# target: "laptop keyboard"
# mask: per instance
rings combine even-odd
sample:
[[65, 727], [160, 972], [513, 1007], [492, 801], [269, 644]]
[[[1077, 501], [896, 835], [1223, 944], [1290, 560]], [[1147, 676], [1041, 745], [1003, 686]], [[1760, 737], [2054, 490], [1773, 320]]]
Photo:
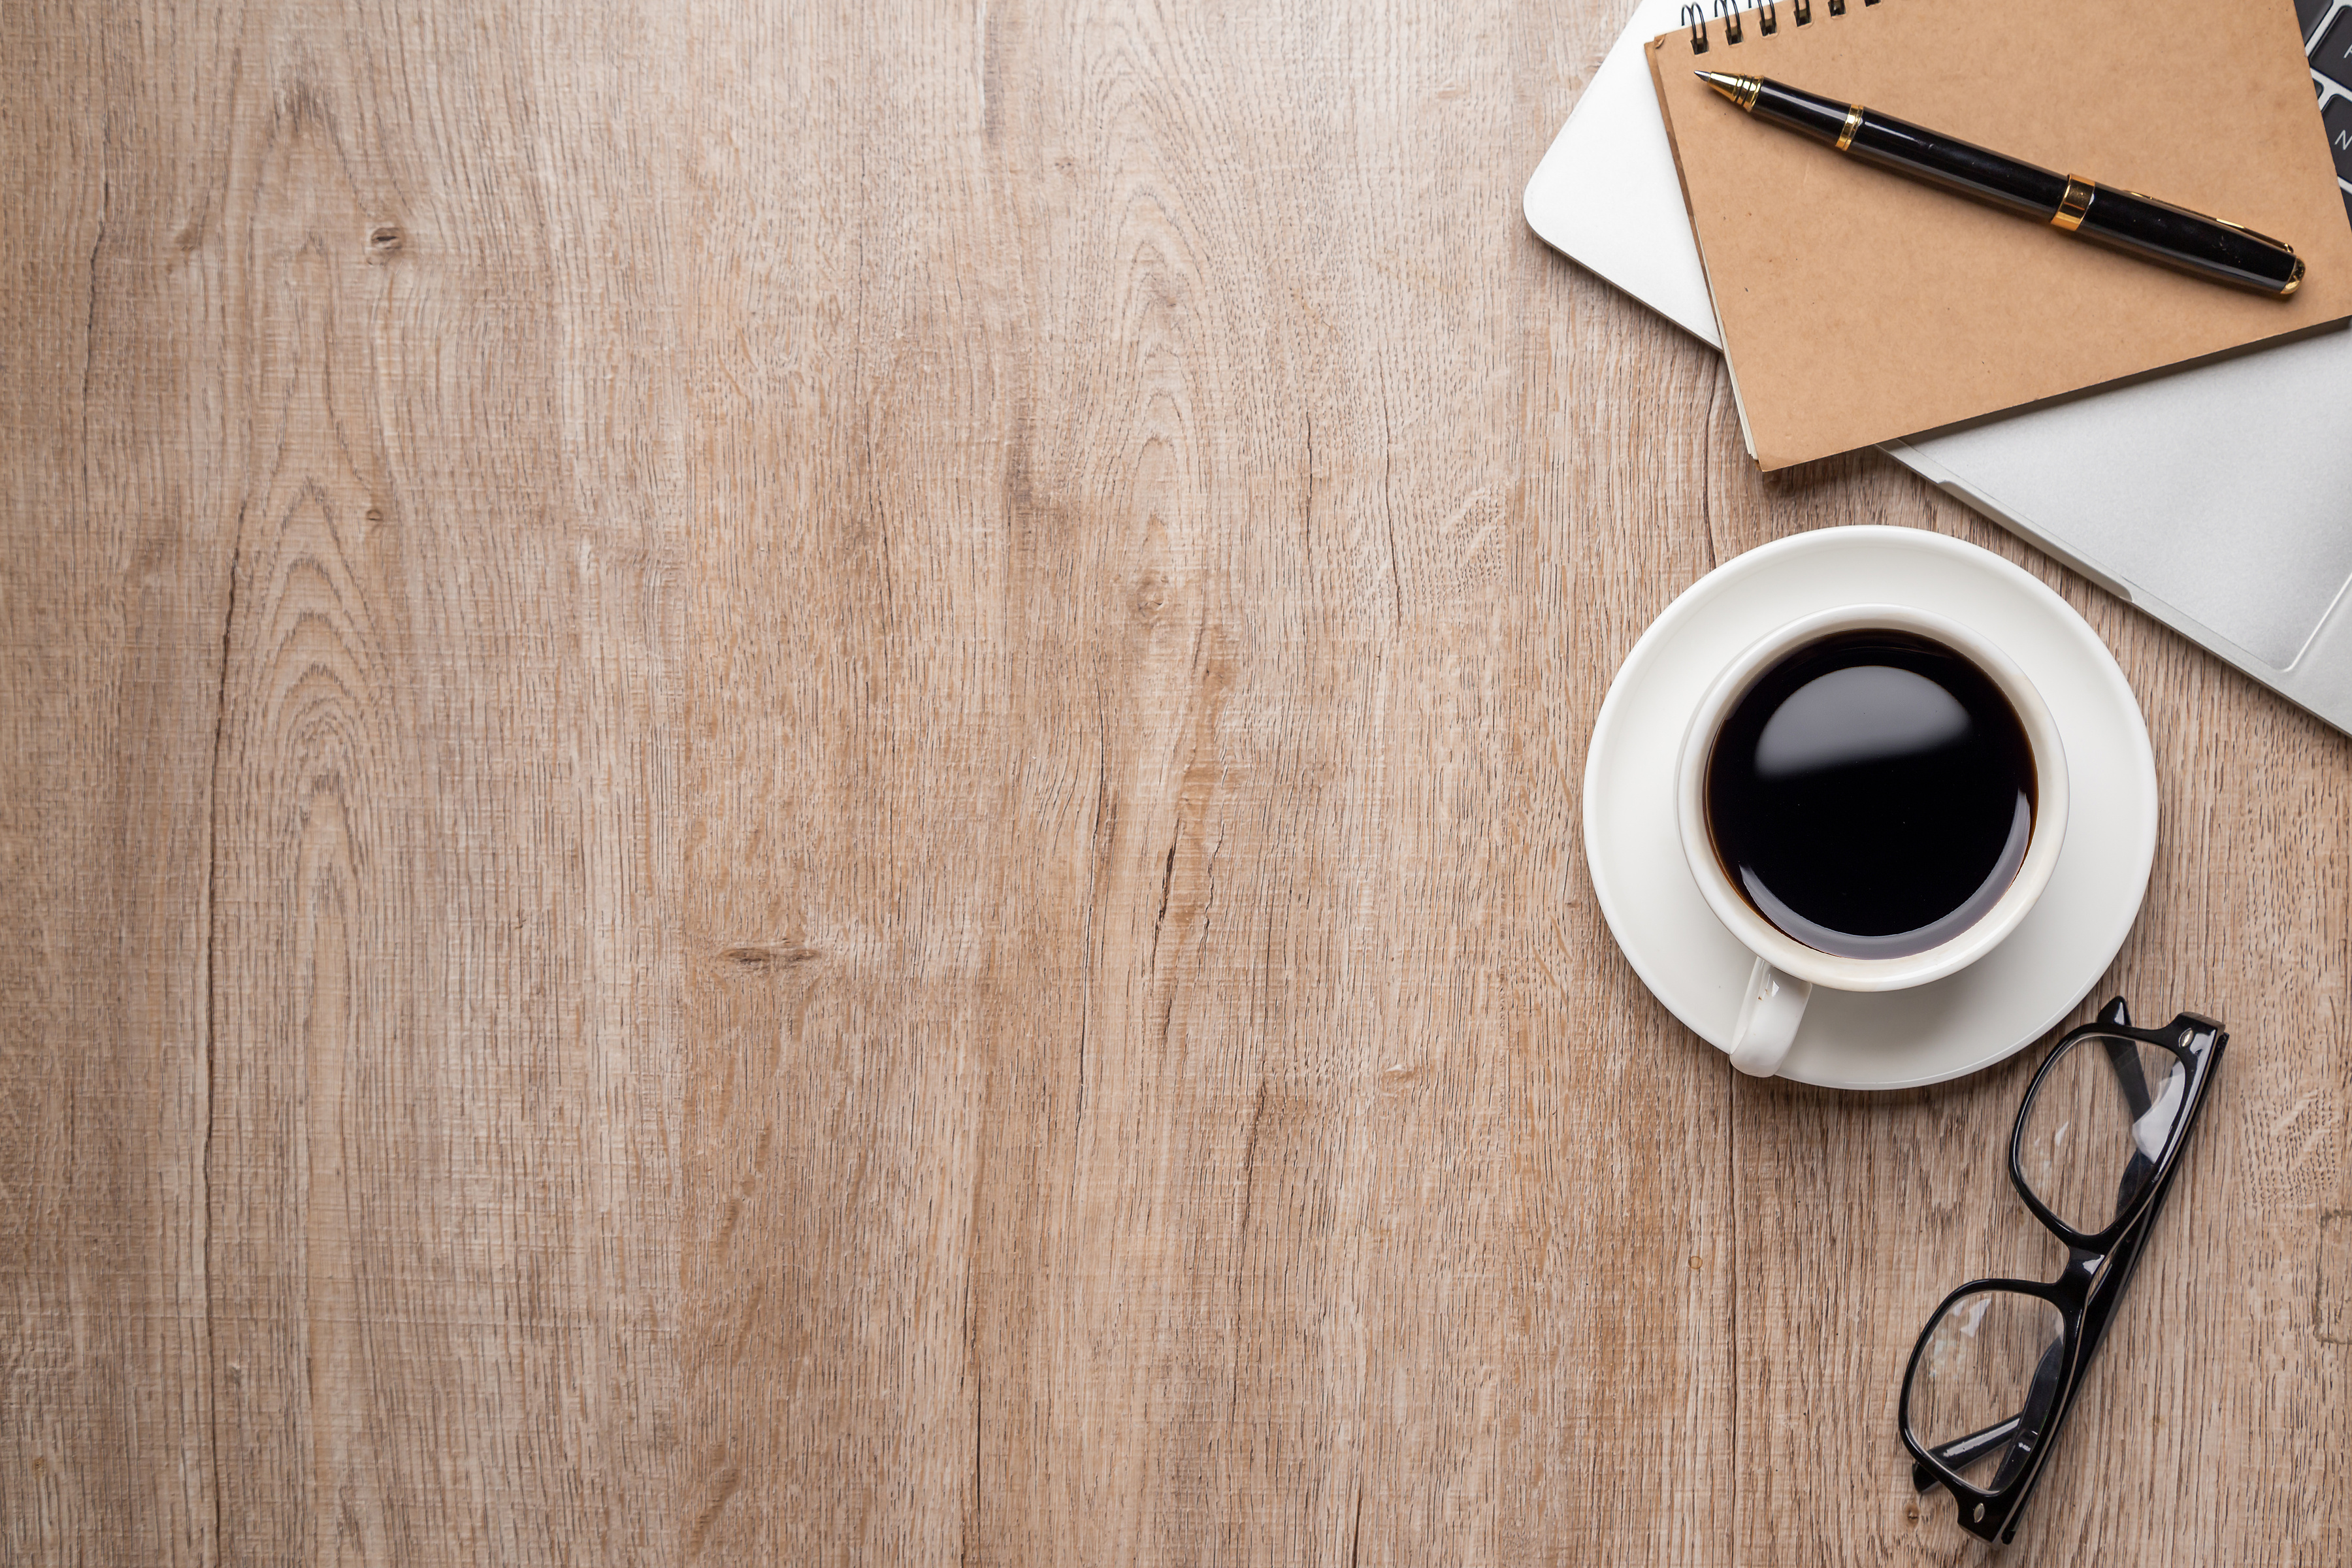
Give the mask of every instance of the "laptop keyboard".
[[2296, 0], [2298, 19], [2302, 26], [2322, 114], [2348, 217], [2352, 217], [2352, 0]]
[[2352, 8], [2339, 12], [2311, 50], [2310, 59], [2315, 72], [2337, 88], [2352, 92]]

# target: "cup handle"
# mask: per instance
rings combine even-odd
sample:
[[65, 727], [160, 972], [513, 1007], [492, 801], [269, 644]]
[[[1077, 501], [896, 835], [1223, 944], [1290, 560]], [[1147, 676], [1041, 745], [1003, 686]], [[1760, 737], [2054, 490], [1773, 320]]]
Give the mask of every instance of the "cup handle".
[[1743, 1073], [1763, 1078], [1773, 1077], [1790, 1048], [1812, 990], [1812, 984], [1783, 974], [1760, 957], [1754, 961], [1733, 1031], [1730, 1064]]

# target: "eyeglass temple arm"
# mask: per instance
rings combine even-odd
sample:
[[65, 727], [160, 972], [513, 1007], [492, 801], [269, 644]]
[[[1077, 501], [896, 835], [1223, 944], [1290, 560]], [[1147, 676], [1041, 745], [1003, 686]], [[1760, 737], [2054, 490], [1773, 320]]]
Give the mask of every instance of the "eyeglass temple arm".
[[2102, 1041], [2124, 1098], [2135, 1121], [2147, 1116], [2155, 1100], [2147, 1085], [2136, 1044], [2128, 1039], [2110, 1037]]
[[[2022, 1410], [1997, 1423], [1929, 1449], [1936, 1459], [1955, 1468], [1987, 1446], [2011, 1435], [2022, 1421]], [[2063, 1350], [2063, 1337], [2046, 1346], [2033, 1377], [2032, 1386], [2038, 1390], [2055, 1381], [2059, 1372], [2058, 1360]], [[1913, 1467], [1914, 1490], [1925, 1492], [1942, 1483], [1939, 1478], [1922, 1465], [1916, 1462]]]

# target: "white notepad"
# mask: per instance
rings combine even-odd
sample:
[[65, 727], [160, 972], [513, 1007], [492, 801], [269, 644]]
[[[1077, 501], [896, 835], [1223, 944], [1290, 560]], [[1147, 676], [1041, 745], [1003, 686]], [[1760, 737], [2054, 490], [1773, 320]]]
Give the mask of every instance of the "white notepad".
[[1526, 187], [1522, 206], [1530, 227], [1549, 244], [1718, 349], [1720, 334], [1643, 49], [1646, 41], [1676, 26], [1685, 0], [1644, 0], [1611, 49]]

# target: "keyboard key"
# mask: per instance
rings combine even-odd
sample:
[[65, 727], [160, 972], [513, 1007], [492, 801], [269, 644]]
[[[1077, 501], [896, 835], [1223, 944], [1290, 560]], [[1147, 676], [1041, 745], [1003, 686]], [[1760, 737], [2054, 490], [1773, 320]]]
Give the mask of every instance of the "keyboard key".
[[2352, 91], [2352, 7], [2340, 11], [2310, 57], [2312, 67], [2340, 87]]
[[2333, 0], [2295, 0], [2299, 23], [2299, 38], [2307, 38], [2321, 16], [2328, 7]]
[[2323, 119], [2338, 178], [2352, 180], [2352, 99], [2337, 96], [2330, 99], [2323, 110]]

